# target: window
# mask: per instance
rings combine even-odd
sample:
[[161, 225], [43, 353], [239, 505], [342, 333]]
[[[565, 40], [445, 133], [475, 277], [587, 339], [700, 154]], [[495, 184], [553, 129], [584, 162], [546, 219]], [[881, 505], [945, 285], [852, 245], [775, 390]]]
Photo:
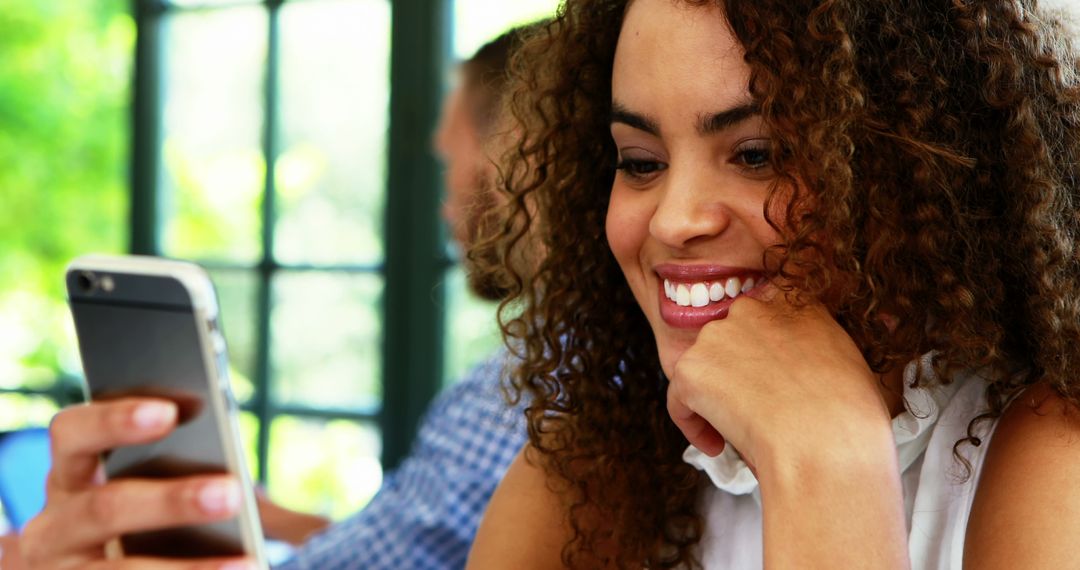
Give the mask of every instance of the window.
[[61, 283], [64, 265], [79, 253], [132, 251], [193, 259], [209, 267], [218, 289], [251, 466], [278, 499], [291, 506], [341, 516], [361, 506], [379, 486], [384, 465], [392, 466], [407, 452], [413, 430], [430, 397], [498, 345], [492, 307], [470, 297], [438, 218], [440, 171], [428, 144], [452, 65], [507, 28], [552, 13], [556, 0], [446, 0], [152, 0], [55, 3], [17, 0], [0, 13], [0, 122], [0, 197], [5, 205], [0, 217], [0, 429], [46, 424], [58, 407], [81, 399], [79, 360]]
[[[125, 229], [128, 76], [135, 28], [123, 0], [65, 3], [20, 0], [6, 3], [0, 13], [0, 178], [0, 342], [0, 430], [46, 425], [59, 406], [81, 400], [78, 358], [63, 289], [63, 269], [69, 260], [85, 249], [117, 253], [125, 248]], [[6, 519], [0, 515], [0, 532], [6, 527]]]
[[138, 17], [140, 36], [136, 69], [136, 150], [134, 250], [196, 260], [209, 267], [222, 299], [224, 330], [230, 345], [235, 387], [244, 411], [243, 426], [255, 475], [267, 482], [272, 495], [289, 506], [341, 516], [361, 506], [380, 485], [383, 464], [391, 467], [407, 453], [414, 428], [431, 396], [498, 345], [493, 308], [470, 298], [438, 218], [440, 169], [430, 151], [430, 139], [451, 65], [509, 26], [552, 12], [554, 3], [460, 0], [457, 4], [398, 0], [292, 0], [288, 1], [142, 2]]
[[6, 3], [0, 13], [0, 168], [0, 332], [0, 431], [47, 423], [58, 407], [81, 399], [78, 356], [63, 289], [63, 270], [69, 260], [83, 251], [122, 252], [125, 247], [126, 220], [127, 98], [135, 29], [124, 0], [109, 0], [87, 3], [49, 3], [22, 0]]
[[[449, 267], [443, 279], [446, 293], [445, 331], [443, 349], [445, 356], [443, 382], [452, 382], [463, 374], [473, 365], [494, 351], [501, 343], [495, 316], [495, 305], [481, 301], [469, 294], [461, 267], [456, 264]], [[459, 61], [469, 58], [485, 43], [495, 38], [509, 28], [530, 23], [553, 15], [558, 2], [554, 0], [455, 0], [453, 8], [453, 60]]]

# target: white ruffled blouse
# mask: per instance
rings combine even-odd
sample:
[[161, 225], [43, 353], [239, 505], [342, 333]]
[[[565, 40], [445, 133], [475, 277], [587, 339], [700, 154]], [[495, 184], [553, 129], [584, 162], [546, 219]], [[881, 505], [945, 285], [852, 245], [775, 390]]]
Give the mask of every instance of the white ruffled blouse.
[[[933, 378], [929, 379], [930, 388], [909, 388], [917, 373], [932, 374], [928, 355], [904, 369], [904, 411], [893, 419], [892, 424], [901, 471], [909, 536], [908, 543], [912, 568], [916, 570], [961, 569], [966, 526], [978, 477], [995, 422], [980, 423], [978, 434], [983, 443], [980, 447], [961, 446], [961, 452], [971, 465], [970, 477], [963, 477], [964, 471], [953, 455], [953, 444], [966, 436], [969, 421], [985, 410], [985, 381], [973, 376], [961, 376], [948, 386], [936, 386]], [[712, 484], [706, 486], [701, 498], [705, 527], [699, 555], [706, 569], [752, 570], [763, 567], [762, 514], [758, 481], [730, 445], [712, 459], [690, 445], [683, 456], [686, 462], [705, 472]]]

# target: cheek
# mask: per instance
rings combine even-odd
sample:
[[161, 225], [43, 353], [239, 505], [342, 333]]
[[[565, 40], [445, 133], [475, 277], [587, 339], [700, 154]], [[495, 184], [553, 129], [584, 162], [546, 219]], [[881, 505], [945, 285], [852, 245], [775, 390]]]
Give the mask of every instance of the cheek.
[[610, 248], [622, 268], [623, 272], [630, 278], [631, 266], [637, 267], [638, 255], [648, 235], [650, 216], [648, 209], [643, 207], [627, 190], [621, 190], [617, 187], [612, 190], [606, 221], [606, 233]]

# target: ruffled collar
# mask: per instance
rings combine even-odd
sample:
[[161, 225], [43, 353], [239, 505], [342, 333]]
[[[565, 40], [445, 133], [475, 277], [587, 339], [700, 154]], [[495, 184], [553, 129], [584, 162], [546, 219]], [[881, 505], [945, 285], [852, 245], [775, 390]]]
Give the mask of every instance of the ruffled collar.
[[[962, 384], [960, 379], [946, 386], [940, 385], [931, 365], [932, 354], [928, 354], [908, 364], [904, 372], [904, 390], [903, 399], [905, 410], [892, 419], [892, 426], [901, 473], [907, 470], [925, 451], [941, 412]], [[759, 482], [732, 446], [726, 446], [717, 457], [709, 457], [692, 445], [684, 451], [683, 460], [705, 473], [716, 488], [734, 495], [756, 494]], [[922, 376], [922, 383], [929, 387], [912, 388], [918, 375]]]

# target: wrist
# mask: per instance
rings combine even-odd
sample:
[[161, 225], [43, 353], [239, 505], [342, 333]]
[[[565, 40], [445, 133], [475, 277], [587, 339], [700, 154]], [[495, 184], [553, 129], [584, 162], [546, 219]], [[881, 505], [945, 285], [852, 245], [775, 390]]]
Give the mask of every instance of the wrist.
[[762, 455], [755, 458], [757, 474], [763, 493], [771, 488], [780, 491], [787, 489], [801, 489], [809, 485], [844, 485], [863, 482], [867, 479], [885, 478], [899, 480], [899, 470], [894, 436], [890, 424], [880, 425], [876, 423], [862, 424], [859, 428], [830, 434], [829, 440], [789, 441], [780, 445], [766, 446]]
[[896, 445], [890, 417], [883, 415], [866, 418], [842, 418], [838, 416], [823, 416], [817, 422], [821, 425], [809, 427], [803, 426], [790, 429], [772, 429], [769, 433], [783, 433], [783, 436], [762, 439], [756, 442], [754, 460], [759, 470], [768, 471], [799, 469], [827, 473], [832, 470], [843, 472], [866, 465], [881, 465], [885, 463], [895, 463]]
[[907, 534], [902, 486], [892, 431], [870, 430], [857, 439], [841, 444], [819, 445], [782, 456], [772, 455], [758, 467], [762, 504], [768, 567], [859, 567], [868, 560], [880, 561], [880, 568], [907, 568]]

